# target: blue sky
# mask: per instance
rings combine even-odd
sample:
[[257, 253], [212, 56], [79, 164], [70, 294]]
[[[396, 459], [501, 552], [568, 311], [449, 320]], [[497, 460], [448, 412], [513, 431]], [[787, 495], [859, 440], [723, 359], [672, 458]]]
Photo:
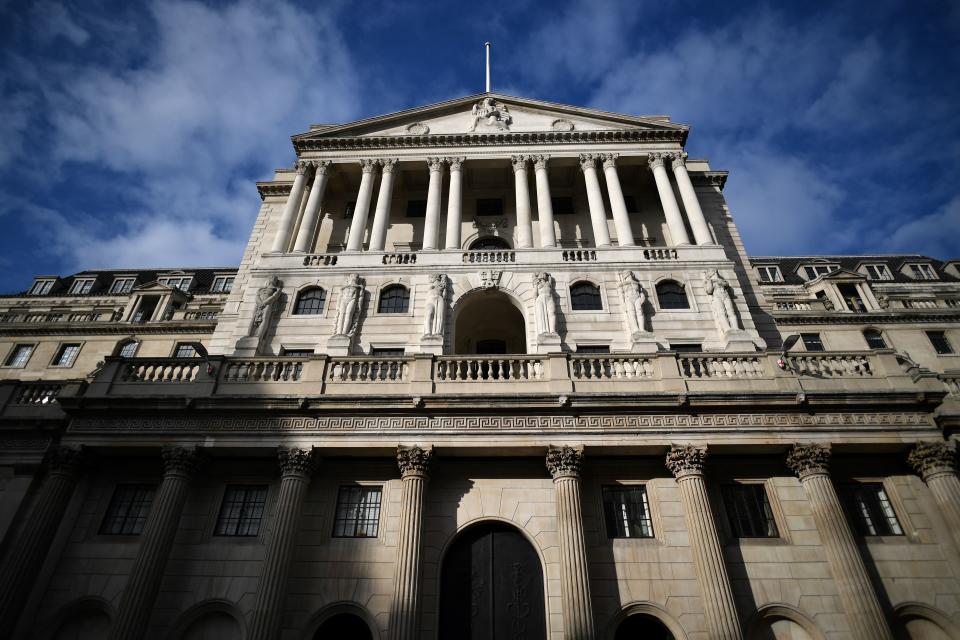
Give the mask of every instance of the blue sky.
[[751, 255], [819, 253], [917, 252], [943, 258], [960, 256], [960, 3], [926, 1], [728, 3], [676, 0], [473, 3], [437, 2], [302, 2], [271, 0], [137, 2], [0, 0], [0, 225], [0, 291], [24, 290], [34, 274], [67, 273], [89, 267], [236, 265], [260, 203], [253, 183], [294, 160], [289, 136], [313, 123], [343, 122], [482, 91], [484, 39], [494, 41], [494, 89], [506, 93], [633, 114], [664, 114], [692, 126], [687, 151], [731, 172], [725, 194]]

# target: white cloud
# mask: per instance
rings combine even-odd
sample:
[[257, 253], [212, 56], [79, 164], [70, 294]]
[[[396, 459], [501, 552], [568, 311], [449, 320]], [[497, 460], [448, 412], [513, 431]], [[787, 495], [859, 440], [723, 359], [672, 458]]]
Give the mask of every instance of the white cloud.
[[61, 36], [74, 45], [79, 46], [85, 45], [90, 37], [89, 32], [78, 24], [65, 6], [58, 2], [41, 1], [33, 7], [33, 19], [36, 26], [36, 32], [43, 40], [52, 41]]
[[911, 213], [906, 211], [901, 223], [895, 226], [874, 240], [884, 251], [918, 253], [942, 259], [947, 259], [960, 257], [957, 251], [956, 235], [960, 229], [960, 196], [956, 196], [935, 213], [911, 219]]

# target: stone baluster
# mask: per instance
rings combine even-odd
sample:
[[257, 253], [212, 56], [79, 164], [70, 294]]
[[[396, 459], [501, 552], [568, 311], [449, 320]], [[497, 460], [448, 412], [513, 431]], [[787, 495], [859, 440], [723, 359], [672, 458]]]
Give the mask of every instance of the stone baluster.
[[617, 154], [605, 154], [602, 158], [606, 183], [617, 233], [618, 246], [635, 246], [632, 229], [616, 166]]
[[424, 497], [433, 448], [424, 449], [418, 446], [398, 447], [397, 458], [402, 480], [402, 492], [400, 512], [400, 524], [394, 585], [394, 593], [389, 630], [389, 640], [413, 640], [419, 636], [418, 620], [421, 559], [421, 541]]
[[554, 218], [549, 181], [548, 166], [548, 156], [540, 155], [534, 157], [535, 174], [537, 201], [538, 221], [541, 239], [541, 246], [546, 247], [556, 247], [557, 242], [554, 224]]
[[368, 247], [368, 251], [383, 251], [390, 217], [390, 211], [394, 178], [393, 172], [397, 161], [396, 159], [385, 159], [380, 161], [381, 165], [381, 179], [379, 193]]
[[730, 581], [710, 504], [703, 473], [707, 452], [706, 448], [691, 445], [675, 446], [667, 453], [666, 466], [675, 477], [683, 505], [695, 570], [703, 599], [707, 628], [706, 637], [717, 640], [741, 640], [742, 634]]
[[447, 250], [455, 250], [460, 249], [462, 217], [462, 165], [466, 158], [460, 157], [447, 158], [449, 166], [449, 189], [445, 245]]
[[670, 154], [658, 153], [651, 153], [648, 157], [650, 168], [654, 175], [655, 180], [665, 217], [674, 245], [682, 245], [691, 243], [667, 173], [664, 164], [666, 158]]
[[549, 447], [546, 459], [546, 466], [552, 477], [555, 485], [560, 543], [562, 606], [565, 623], [565, 638], [572, 640], [592, 640], [595, 636], [590, 584], [582, 518], [580, 475], [583, 456], [583, 448], [564, 447]]
[[348, 238], [347, 251], [361, 251], [372, 197], [373, 185], [378, 164], [374, 159], [360, 160], [362, 176], [357, 198], [354, 209]]
[[594, 244], [598, 247], [611, 246], [601, 188], [597, 174], [594, 155], [580, 154], [580, 165], [585, 181], [592, 227], [594, 235]]
[[829, 474], [830, 447], [824, 444], [812, 443], [801, 445], [795, 445], [787, 456], [787, 465], [799, 478], [811, 507], [816, 525], [853, 638], [857, 640], [892, 640], [892, 634], [834, 487]]
[[441, 200], [441, 193], [444, 161], [439, 158], [429, 158], [427, 162], [430, 174], [428, 188], [422, 247], [425, 250], [436, 250], [438, 246]]
[[302, 505], [315, 467], [315, 456], [312, 450], [292, 448], [279, 450], [278, 455], [281, 472], [281, 480], [275, 518], [262, 567], [248, 636], [249, 640], [272, 640], [279, 636], [280, 625]]
[[299, 212], [305, 186], [306, 175], [309, 165], [306, 161], [296, 161], [296, 175], [287, 201], [282, 213], [272, 248], [272, 252], [285, 252], [288, 247], [292, 230]]
[[315, 168], [314, 179], [294, 246], [294, 252], [306, 252], [311, 249], [316, 231], [317, 223], [323, 200], [329, 176], [332, 171], [332, 163], [328, 161], [316, 161], [311, 163]]
[[675, 154], [672, 164], [672, 167], [687, 216], [694, 234], [696, 244], [701, 245], [713, 244], [713, 240], [694, 188], [685, 165], [686, 151]]
[[960, 479], [957, 472], [956, 461], [956, 451], [950, 443], [943, 441], [918, 442], [908, 456], [908, 462], [922, 478], [929, 488], [950, 530], [959, 551], [960, 549]]
[[35, 502], [24, 525], [10, 545], [0, 575], [0, 628], [12, 632], [38, 574], [44, 562], [75, 488], [84, 457], [82, 450], [78, 448], [62, 446], [50, 450], [46, 456], [47, 475], [40, 488]]
[[512, 156], [515, 186], [517, 242], [517, 248], [533, 248], [532, 236], [531, 208], [527, 170], [528, 157], [524, 156]]
[[110, 640], [136, 640], [144, 637], [164, 573], [168, 558], [178, 530], [181, 513], [188, 494], [190, 482], [199, 465], [199, 456], [196, 450], [178, 447], [165, 447], [162, 451], [164, 466], [164, 474], [143, 530], [138, 552], [123, 592], [116, 620], [109, 635]]

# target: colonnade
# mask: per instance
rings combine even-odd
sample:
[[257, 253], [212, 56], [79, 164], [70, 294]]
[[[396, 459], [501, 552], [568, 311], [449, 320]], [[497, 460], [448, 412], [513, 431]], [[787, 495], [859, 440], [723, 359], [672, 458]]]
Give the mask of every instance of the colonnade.
[[[828, 443], [795, 444], [786, 457], [786, 465], [797, 475], [807, 497], [852, 638], [859, 640], [893, 639], [892, 632], [828, 472], [831, 452]], [[111, 640], [142, 638], [148, 627], [189, 489], [202, 460], [194, 448], [166, 447], [162, 450], [164, 473], [142, 535], [138, 552], [127, 580], [110, 635]], [[743, 636], [741, 618], [736, 604], [705, 482], [706, 446], [673, 444], [666, 457], [666, 466], [676, 479], [684, 512], [694, 570], [703, 603], [708, 639], [736, 640]], [[0, 625], [13, 629], [61, 521], [82, 467], [82, 451], [76, 448], [58, 447], [48, 456], [48, 470], [28, 519], [10, 545], [0, 578]], [[585, 456], [581, 447], [549, 447], [545, 462], [555, 487], [564, 637], [573, 640], [593, 640], [596, 636], [581, 503], [581, 470]], [[293, 448], [280, 450], [281, 488], [266, 545], [248, 637], [254, 640], [278, 638], [302, 504], [316, 463], [314, 450]], [[419, 620], [424, 506], [432, 455], [431, 448], [398, 446], [397, 458], [402, 487], [389, 638], [407, 640], [419, 635]], [[960, 547], [960, 485], [953, 446], [942, 442], [918, 442], [907, 459], [927, 483]]]
[[[330, 161], [298, 161], [291, 191], [280, 218], [271, 250], [275, 252], [300, 252], [309, 252], [315, 236], [329, 176], [334, 168]], [[422, 250], [460, 250], [461, 238], [464, 157], [430, 157], [425, 161], [429, 179]], [[693, 243], [699, 245], [714, 243], [685, 164], [687, 154], [683, 152], [660, 152], [647, 155], [648, 167], [652, 171], [667, 224], [674, 246], [692, 243], [666, 167], [670, 164], [693, 235]], [[608, 248], [612, 243], [607, 224], [607, 214], [597, 164], [601, 167], [616, 231], [617, 244], [622, 247], [635, 246], [634, 234], [617, 167], [619, 154], [581, 154], [578, 159], [586, 190], [594, 245]], [[363, 251], [377, 173], [381, 175], [367, 251], [384, 251], [390, 220], [395, 173], [399, 160], [395, 158], [360, 159], [361, 178], [350, 225], [346, 250], [354, 252]], [[533, 210], [529, 186], [529, 170], [532, 165], [535, 175], [535, 200], [540, 233], [540, 248], [557, 247], [549, 178], [550, 155], [515, 155], [510, 157], [514, 175], [517, 248], [523, 249], [535, 247], [532, 228]], [[449, 172], [445, 237], [440, 236], [442, 188], [444, 172]], [[312, 171], [312, 184], [305, 205], [302, 200]], [[295, 238], [293, 233], [301, 209], [300, 223]]]

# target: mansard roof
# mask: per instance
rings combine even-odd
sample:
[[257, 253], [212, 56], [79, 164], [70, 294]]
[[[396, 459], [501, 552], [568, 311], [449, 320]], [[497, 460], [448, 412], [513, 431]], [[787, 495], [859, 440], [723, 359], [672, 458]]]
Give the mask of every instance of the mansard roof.
[[[68, 294], [72, 297], [115, 295], [108, 292], [115, 278], [124, 277], [135, 277], [135, 287], [157, 282], [158, 278], [179, 273], [192, 276], [191, 293], [207, 293], [217, 275], [231, 275], [237, 272], [238, 267], [204, 267], [194, 268], [190, 267], [113, 269], [105, 270], [85, 270], [63, 277], [52, 275], [38, 276], [34, 279], [57, 279], [57, 283], [46, 296], [51, 297], [67, 295], [75, 280], [94, 279], [96, 284], [88, 294]], [[17, 293], [0, 295], [0, 297], [15, 297], [27, 295], [29, 288]], [[45, 296], [30, 296], [32, 298]]]
[[[886, 283], [950, 282], [954, 283], [960, 280], [944, 268], [952, 261], [942, 261], [918, 254], [874, 254], [870, 255], [845, 255], [795, 256], [765, 256], [749, 257], [753, 267], [778, 265], [784, 282], [761, 282], [760, 285], [769, 286], [792, 284], [802, 285], [808, 282], [797, 272], [802, 266], [818, 264], [829, 264], [838, 265], [841, 271], [856, 272], [863, 264], [885, 264], [890, 271], [892, 279], [879, 282]], [[901, 268], [908, 263], [928, 263], [933, 267], [939, 277], [939, 281], [921, 281], [908, 277], [901, 272]]]

